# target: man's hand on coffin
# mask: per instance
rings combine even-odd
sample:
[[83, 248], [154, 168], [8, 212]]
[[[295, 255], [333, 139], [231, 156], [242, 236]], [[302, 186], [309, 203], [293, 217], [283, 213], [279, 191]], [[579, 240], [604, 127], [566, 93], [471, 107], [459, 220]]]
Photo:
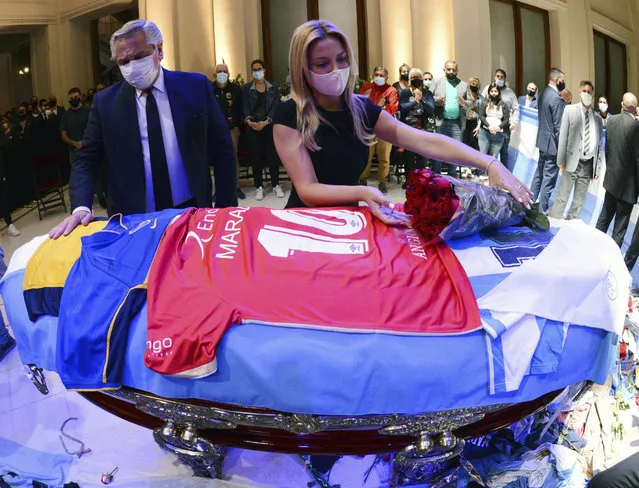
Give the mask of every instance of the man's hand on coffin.
[[532, 202], [532, 191], [518, 179], [502, 164], [495, 160], [488, 166], [489, 185], [501, 188], [509, 192], [517, 200], [529, 209]]
[[383, 195], [381, 191], [373, 187], [363, 187], [365, 192], [364, 196], [362, 200], [367, 204], [376, 218], [388, 225], [407, 227], [410, 223], [410, 219], [406, 214], [394, 210], [394, 203], [389, 200]]
[[68, 236], [77, 226], [81, 224], [85, 226], [95, 219], [92, 213], [81, 210], [74, 213], [70, 216], [66, 218], [49, 232], [49, 238], [56, 239], [62, 236]]

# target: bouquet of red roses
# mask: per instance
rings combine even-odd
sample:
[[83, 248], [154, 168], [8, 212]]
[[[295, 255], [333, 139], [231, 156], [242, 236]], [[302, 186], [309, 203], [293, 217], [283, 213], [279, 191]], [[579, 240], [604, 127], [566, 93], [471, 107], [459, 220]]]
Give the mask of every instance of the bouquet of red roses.
[[548, 219], [535, 208], [528, 210], [508, 193], [501, 189], [480, 184], [439, 175], [427, 169], [423, 170], [415, 170], [409, 174], [404, 211], [412, 216], [413, 227], [427, 242], [438, 236], [444, 239], [463, 238], [481, 231], [524, 224], [536, 228], [549, 229]]

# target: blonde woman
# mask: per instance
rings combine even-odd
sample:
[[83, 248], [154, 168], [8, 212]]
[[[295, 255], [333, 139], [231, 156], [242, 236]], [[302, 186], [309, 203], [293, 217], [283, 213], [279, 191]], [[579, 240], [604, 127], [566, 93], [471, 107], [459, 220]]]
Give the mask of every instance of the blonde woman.
[[364, 97], [354, 94], [357, 69], [351, 45], [347, 37], [333, 24], [324, 20], [314, 20], [299, 26], [293, 34], [289, 57], [292, 99], [280, 104], [274, 119], [274, 137], [276, 149], [294, 185], [286, 207], [313, 207], [367, 204], [375, 216], [387, 224], [404, 224], [407, 220], [392, 210], [393, 205], [377, 188], [359, 185], [359, 176], [366, 167], [370, 146], [375, 137], [436, 160], [450, 161], [487, 171], [492, 185], [506, 189], [527, 206], [531, 203], [531, 191], [493, 158], [473, 150], [447, 137], [415, 129], [401, 123]]

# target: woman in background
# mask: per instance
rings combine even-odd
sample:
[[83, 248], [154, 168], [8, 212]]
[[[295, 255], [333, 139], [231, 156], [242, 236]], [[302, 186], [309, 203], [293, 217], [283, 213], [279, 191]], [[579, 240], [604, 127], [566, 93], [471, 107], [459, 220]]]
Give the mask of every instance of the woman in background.
[[500, 152], [504, 139], [504, 130], [509, 124], [509, 110], [505, 103], [501, 100], [500, 88], [494, 82], [490, 84], [488, 91], [488, 99], [483, 101], [479, 106], [478, 117], [480, 121], [479, 138], [479, 147], [481, 152], [488, 155], [496, 158]]
[[280, 101], [279, 86], [266, 80], [264, 62], [260, 60], [254, 60], [251, 64], [251, 68], [253, 81], [243, 85], [243, 106], [246, 131], [246, 138], [249, 146], [254, 182], [256, 189], [255, 199], [259, 201], [264, 198], [263, 181], [263, 170], [264, 166], [263, 155], [266, 155], [266, 164], [269, 170], [272, 185], [275, 196], [282, 199], [285, 195], [279, 184], [279, 163], [273, 141], [273, 118]]

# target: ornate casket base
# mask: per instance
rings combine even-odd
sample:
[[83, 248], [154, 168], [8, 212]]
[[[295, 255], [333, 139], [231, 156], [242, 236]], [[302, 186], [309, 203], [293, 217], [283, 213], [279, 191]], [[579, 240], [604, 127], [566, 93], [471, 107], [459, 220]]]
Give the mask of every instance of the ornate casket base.
[[[152, 429], [155, 441], [163, 448], [175, 453], [182, 462], [193, 468], [196, 476], [221, 478], [227, 447], [297, 454], [363, 455], [398, 452], [394, 460], [394, 478], [397, 485], [426, 484], [445, 487], [463, 469], [472, 474], [472, 467], [461, 458], [465, 438], [478, 437], [505, 427], [542, 409], [554, 400], [562, 391], [550, 393], [533, 401], [518, 404], [485, 406], [419, 415], [372, 415], [347, 417], [284, 413], [264, 409], [239, 407], [196, 400], [171, 400], [128, 388], [112, 392], [83, 392], [83, 396], [99, 407], [130, 422]], [[329, 486], [320, 481], [320, 486]]]

